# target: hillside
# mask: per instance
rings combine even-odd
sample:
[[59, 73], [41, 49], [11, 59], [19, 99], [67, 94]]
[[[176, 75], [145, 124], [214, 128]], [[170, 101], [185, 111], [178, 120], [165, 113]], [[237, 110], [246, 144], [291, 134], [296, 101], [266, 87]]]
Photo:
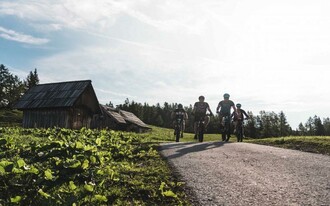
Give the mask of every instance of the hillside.
[[0, 111], [0, 126], [17, 126], [21, 125], [23, 117], [23, 112], [18, 110], [14, 110], [3, 108], [1, 108]]

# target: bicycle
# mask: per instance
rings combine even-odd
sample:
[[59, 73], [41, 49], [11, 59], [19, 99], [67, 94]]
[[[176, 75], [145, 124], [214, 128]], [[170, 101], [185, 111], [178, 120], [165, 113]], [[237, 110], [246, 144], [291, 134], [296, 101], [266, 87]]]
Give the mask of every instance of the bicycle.
[[183, 137], [183, 119], [181, 118], [177, 118], [176, 121], [175, 126], [175, 130], [176, 142], [179, 142], [180, 137]]
[[199, 142], [203, 142], [204, 137], [205, 125], [205, 118], [203, 117], [202, 116], [198, 122], [197, 128], [198, 134], [198, 138]]
[[244, 137], [244, 120], [240, 119], [236, 121], [236, 126], [235, 130], [236, 132], [235, 131], [237, 138], [237, 142], [242, 142]]
[[222, 122], [223, 126], [222, 137], [222, 141], [228, 142], [230, 138], [230, 119], [231, 119], [229, 115], [227, 115], [223, 117], [223, 121]]
[[195, 139], [199, 139], [198, 140], [199, 142], [203, 142], [204, 138], [204, 134], [206, 129], [205, 124], [205, 117], [207, 116], [211, 116], [214, 114], [206, 114], [205, 116], [201, 116], [197, 124], [197, 138], [196, 137], [195, 135]]

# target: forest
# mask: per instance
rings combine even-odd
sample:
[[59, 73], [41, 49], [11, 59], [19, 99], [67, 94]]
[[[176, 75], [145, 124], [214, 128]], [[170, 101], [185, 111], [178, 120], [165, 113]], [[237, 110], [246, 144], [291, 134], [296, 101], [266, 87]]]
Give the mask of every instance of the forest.
[[[245, 136], [253, 138], [280, 137], [293, 135], [298, 136], [330, 136], [330, 117], [322, 118], [315, 115], [308, 118], [305, 123], [301, 122], [297, 130], [292, 130], [291, 126], [288, 124], [285, 113], [281, 111], [278, 113], [271, 111], [260, 111], [257, 115], [247, 110], [247, 112], [251, 119], [246, 120], [245, 127]], [[7, 67], [2, 64], [0, 66], [0, 109], [10, 109], [19, 98], [30, 88], [40, 83], [39, 80], [37, 69], [30, 71], [25, 80], [19, 79], [17, 75], [12, 74]], [[150, 105], [147, 103], [139, 103], [132, 100], [126, 99], [123, 104], [117, 105], [117, 108], [132, 112], [147, 124], [167, 128], [172, 128], [171, 112], [177, 108], [177, 103], [168, 103], [166, 102], [162, 104]], [[211, 120], [206, 133], [220, 133], [219, 128], [219, 117], [216, 115], [211, 117]], [[185, 105], [185, 108], [191, 121], [193, 118], [192, 112], [193, 108], [192, 105]], [[193, 132], [193, 122], [188, 120], [186, 127], [186, 132]], [[107, 105], [113, 107], [114, 105], [110, 101]]]
[[[300, 123], [298, 130], [292, 130], [291, 126], [288, 124], [285, 113], [282, 111], [278, 113], [271, 111], [260, 111], [257, 115], [247, 110], [247, 112], [250, 117], [245, 124], [245, 136], [253, 138], [282, 137], [291, 135], [298, 136], [330, 136], [330, 119], [329, 117], [321, 119], [321, 118], [315, 115], [314, 117], [309, 117], [305, 123]], [[120, 109], [129, 111], [135, 114], [143, 121], [148, 124], [168, 128], [172, 128], [171, 112], [177, 108], [177, 103], [170, 104], [166, 102], [162, 105], [158, 104], [154, 105], [150, 105], [147, 103], [142, 104], [126, 99], [124, 103], [117, 106]], [[219, 128], [219, 117], [216, 115], [211, 117], [211, 120], [207, 130], [208, 133], [220, 133]], [[192, 109], [193, 110], [192, 105], [185, 106], [186, 113], [188, 113], [189, 119], [193, 119]], [[186, 132], [193, 132], [193, 122], [188, 120], [186, 127]], [[111, 102], [106, 105], [113, 106]]]

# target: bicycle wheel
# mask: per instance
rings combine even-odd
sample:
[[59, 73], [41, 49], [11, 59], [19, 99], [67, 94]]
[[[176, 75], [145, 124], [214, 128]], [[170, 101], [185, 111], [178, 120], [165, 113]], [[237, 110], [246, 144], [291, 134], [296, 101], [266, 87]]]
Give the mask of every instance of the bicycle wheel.
[[204, 134], [204, 124], [203, 123], [199, 123], [199, 129], [198, 132], [199, 130], [198, 135], [199, 142], [203, 142]]
[[180, 133], [181, 133], [180, 129], [177, 125], [176, 130], [176, 142], [179, 142], [180, 137]]
[[224, 130], [225, 137], [225, 141], [228, 142], [230, 138], [230, 126], [229, 122], [226, 122], [225, 127], [225, 132]]
[[239, 128], [236, 129], [237, 142], [241, 142], [241, 132]]

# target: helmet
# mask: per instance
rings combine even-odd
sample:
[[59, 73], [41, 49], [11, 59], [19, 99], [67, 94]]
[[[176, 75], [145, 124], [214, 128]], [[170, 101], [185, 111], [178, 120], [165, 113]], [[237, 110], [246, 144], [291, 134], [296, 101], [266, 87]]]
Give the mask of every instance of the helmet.
[[183, 107], [183, 105], [182, 104], [178, 104], [178, 109], [182, 109]]
[[239, 103], [237, 103], [236, 106], [237, 108], [241, 108], [241, 104]]
[[226, 93], [222, 96], [226, 99], [229, 99], [230, 95], [227, 93]]
[[199, 96], [198, 100], [199, 99], [201, 99], [205, 100], [205, 97], [203, 96]]

